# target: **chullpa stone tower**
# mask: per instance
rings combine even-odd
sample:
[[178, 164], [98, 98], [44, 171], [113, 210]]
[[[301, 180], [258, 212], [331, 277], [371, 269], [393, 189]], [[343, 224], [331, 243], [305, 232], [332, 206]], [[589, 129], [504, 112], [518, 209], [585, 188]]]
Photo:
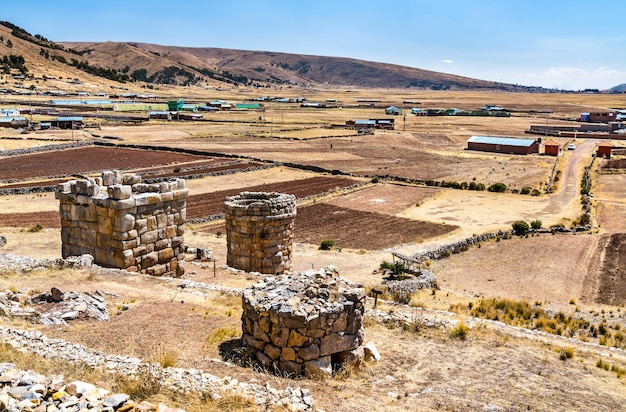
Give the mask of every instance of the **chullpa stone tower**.
[[295, 196], [288, 194], [257, 192], [243, 192], [236, 196], [226, 197], [225, 202], [225, 219], [227, 239], [227, 264], [232, 267], [249, 272], [259, 272], [265, 274], [281, 274], [291, 270], [292, 266], [291, 260], [294, 222], [296, 215], [296, 207]]
[[185, 272], [182, 263], [184, 259], [184, 225], [186, 218], [186, 200], [189, 193], [182, 178], [153, 184], [142, 183], [139, 174], [124, 174], [120, 171], [104, 171], [101, 177], [68, 181], [59, 185], [56, 197], [60, 202], [62, 257], [90, 254], [98, 265], [158, 276], [180, 276]]

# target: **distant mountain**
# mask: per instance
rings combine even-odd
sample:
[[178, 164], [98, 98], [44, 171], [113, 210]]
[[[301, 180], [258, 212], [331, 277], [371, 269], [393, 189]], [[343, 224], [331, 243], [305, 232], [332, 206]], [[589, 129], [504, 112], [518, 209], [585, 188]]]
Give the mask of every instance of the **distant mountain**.
[[38, 34], [32, 35], [25, 30], [8, 22], [0, 22], [0, 69], [6, 74], [18, 75], [37, 80], [49, 81], [70, 79], [79, 83], [85, 82], [121, 88], [120, 83], [134, 82], [150, 89], [150, 84], [192, 85], [222, 87], [240, 86], [249, 88], [286, 87], [324, 88], [333, 87], [352, 88], [380, 88], [444, 90], [477, 90], [542, 91], [533, 88], [487, 81], [397, 65], [337, 57], [329, 57], [261, 51], [249, 51], [214, 48], [195, 48], [127, 42], [111, 42], [93, 43], [77, 42], [55, 43]]
[[608, 90], [609, 93], [626, 93], [626, 83], [624, 83], [613, 87], [609, 89]]

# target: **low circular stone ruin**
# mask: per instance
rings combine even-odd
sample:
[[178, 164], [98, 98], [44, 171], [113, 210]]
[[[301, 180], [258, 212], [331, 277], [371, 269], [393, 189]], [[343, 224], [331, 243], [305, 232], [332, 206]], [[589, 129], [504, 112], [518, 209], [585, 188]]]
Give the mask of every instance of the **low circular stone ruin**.
[[257, 192], [243, 192], [236, 196], [225, 197], [225, 220], [227, 239], [227, 264], [232, 267], [249, 272], [259, 272], [265, 274], [281, 274], [291, 270], [292, 266], [291, 260], [294, 222], [296, 215], [296, 207], [295, 196], [288, 194]]
[[323, 377], [332, 375], [333, 367], [358, 357], [357, 352], [364, 338], [363, 318], [365, 295], [363, 288], [340, 277], [330, 268], [319, 271], [308, 271], [297, 274], [271, 276], [244, 290], [243, 297], [242, 331], [242, 342], [252, 356], [265, 368], [293, 376]]

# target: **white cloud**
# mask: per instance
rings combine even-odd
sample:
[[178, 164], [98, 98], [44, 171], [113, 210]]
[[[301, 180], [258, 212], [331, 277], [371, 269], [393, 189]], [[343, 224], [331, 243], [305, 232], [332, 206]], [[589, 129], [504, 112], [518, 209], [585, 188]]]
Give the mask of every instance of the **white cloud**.
[[443, 63], [450, 64], [454, 63], [454, 61], [450, 59], [442, 59], [444, 60], [440, 60], [437, 62]]
[[553, 67], [541, 73], [529, 74], [531, 73], [519, 74], [527, 80], [519, 81], [519, 83], [527, 85], [543, 86], [549, 88], [557, 88], [569, 90], [580, 90], [588, 88], [593, 89], [606, 89], [626, 82], [626, 71], [622, 71], [605, 67], [600, 67], [593, 69], [589, 69], [577, 67], [566, 66], [564, 67]]

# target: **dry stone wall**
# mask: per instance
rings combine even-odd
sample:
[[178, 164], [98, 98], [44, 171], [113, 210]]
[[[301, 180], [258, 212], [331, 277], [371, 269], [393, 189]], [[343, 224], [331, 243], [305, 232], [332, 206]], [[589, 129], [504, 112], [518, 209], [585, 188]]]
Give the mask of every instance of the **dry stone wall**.
[[237, 196], [225, 197], [225, 221], [227, 237], [227, 264], [232, 267], [249, 272], [259, 272], [265, 274], [281, 274], [291, 270], [292, 266], [291, 260], [293, 237], [294, 222], [296, 215], [296, 201], [295, 196], [288, 194], [257, 192], [243, 192]]
[[153, 184], [142, 183], [139, 174], [124, 174], [120, 171], [104, 171], [101, 177], [67, 181], [59, 185], [56, 197], [60, 202], [62, 257], [90, 254], [98, 265], [158, 276], [180, 276], [185, 272], [182, 263], [184, 257], [184, 225], [186, 217], [186, 199], [189, 193], [184, 180], [179, 179]]
[[243, 297], [242, 332], [242, 342], [252, 356], [264, 367], [294, 376], [331, 376], [333, 368], [333, 364], [337, 365], [357, 356], [354, 352], [360, 347], [364, 337], [363, 319], [365, 296], [364, 289], [338, 276], [330, 268], [319, 271], [300, 272], [299, 274], [271, 276], [244, 290]]

